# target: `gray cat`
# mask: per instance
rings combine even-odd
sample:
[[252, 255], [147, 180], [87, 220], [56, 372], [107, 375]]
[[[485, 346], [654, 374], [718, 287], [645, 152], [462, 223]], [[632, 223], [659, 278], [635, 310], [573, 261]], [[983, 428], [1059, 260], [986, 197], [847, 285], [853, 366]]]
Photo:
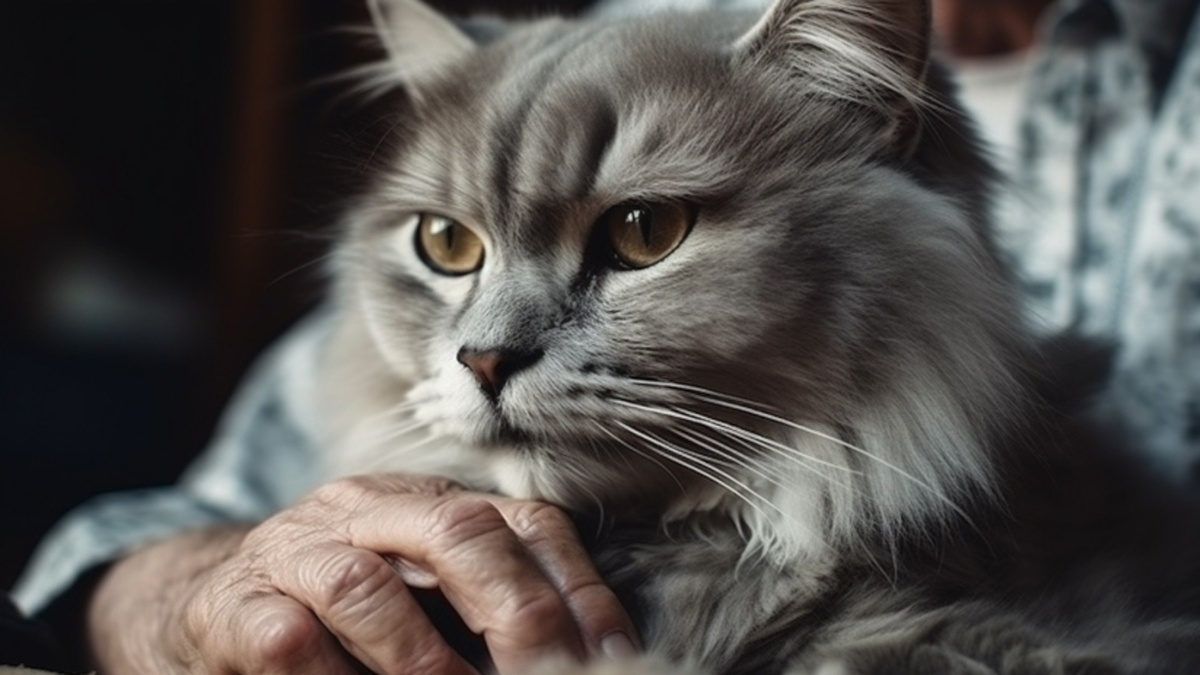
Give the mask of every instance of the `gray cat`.
[[477, 489], [554, 502], [579, 514], [601, 569], [633, 612], [649, 650], [677, 665], [715, 673], [1200, 673], [1200, 550], [1180, 504], [1073, 421], [1067, 372], [1076, 350], [1048, 351], [1031, 340], [988, 231], [989, 192], [996, 182], [941, 68], [929, 58], [929, 5], [919, 0], [777, 0], [764, 15], [672, 14], [622, 21], [548, 19], [519, 25], [477, 24], [469, 34], [415, 1], [389, 0], [372, 6], [389, 58], [367, 71], [363, 88], [383, 98], [402, 90], [377, 182], [352, 211], [336, 251], [335, 289], [340, 317], [322, 375], [329, 476], [384, 470], [446, 475]]

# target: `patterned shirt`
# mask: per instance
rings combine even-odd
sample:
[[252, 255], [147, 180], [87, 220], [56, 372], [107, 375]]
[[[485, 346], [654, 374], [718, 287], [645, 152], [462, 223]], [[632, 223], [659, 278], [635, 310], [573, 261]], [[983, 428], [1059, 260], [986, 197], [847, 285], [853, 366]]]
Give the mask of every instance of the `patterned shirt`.
[[1112, 342], [1117, 348], [1113, 377], [1101, 401], [1106, 417], [1118, 423], [1169, 474], [1190, 479], [1200, 472], [1200, 119], [1200, 30], [1196, 29], [1195, 0], [1083, 0], [1061, 4], [1047, 25], [1043, 51], [1031, 79], [1025, 112], [1020, 124], [1015, 189], [1007, 191], [999, 221], [1001, 246], [1010, 252], [1037, 324], [1045, 331], [1068, 329]]
[[[1014, 188], [1003, 206], [1000, 231], [1043, 328], [1072, 328], [1113, 340], [1120, 346], [1116, 375], [1106, 399], [1157, 459], [1181, 472], [1194, 471], [1200, 454], [1200, 118], [1200, 33], [1191, 17], [1197, 0], [1079, 0], [1064, 3], [1047, 22], [1043, 52], [1030, 84]], [[16, 600], [26, 612], [37, 613], [66, 591], [85, 573], [146, 542], [186, 530], [229, 523], [260, 521], [317, 486], [316, 457], [305, 422], [316, 418], [309, 395], [329, 322], [328, 313], [319, 312], [305, 320], [260, 360], [226, 413], [213, 442], [175, 486], [99, 497], [72, 512], [47, 536], [15, 589]], [[593, 11], [604, 16], [668, 8], [761, 8], [764, 0], [605, 0]]]

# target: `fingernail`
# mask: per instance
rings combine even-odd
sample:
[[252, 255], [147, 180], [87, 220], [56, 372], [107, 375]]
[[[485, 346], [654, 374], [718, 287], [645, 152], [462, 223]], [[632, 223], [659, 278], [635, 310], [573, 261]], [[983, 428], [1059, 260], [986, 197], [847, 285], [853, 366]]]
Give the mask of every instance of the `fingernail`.
[[631, 639], [624, 632], [613, 632], [603, 638], [600, 643], [601, 650], [605, 656], [613, 660], [620, 661], [629, 660], [637, 656], [638, 651]]

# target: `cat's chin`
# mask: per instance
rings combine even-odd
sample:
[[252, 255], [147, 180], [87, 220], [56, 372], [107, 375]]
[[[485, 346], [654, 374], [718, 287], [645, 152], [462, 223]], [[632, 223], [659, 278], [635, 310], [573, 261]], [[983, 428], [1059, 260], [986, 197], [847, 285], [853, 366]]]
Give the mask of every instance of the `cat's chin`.
[[536, 449], [522, 448], [504, 452], [492, 462], [492, 477], [498, 492], [514, 498], [545, 501], [570, 509], [583, 508], [605, 498], [594, 491], [601, 487], [582, 483], [580, 476], [567, 477], [562, 471], [555, 470], [547, 460]]
[[512, 498], [544, 501], [570, 510], [585, 512], [599, 509], [616, 516], [628, 508], [634, 508], [642, 518], [659, 511], [664, 515], [677, 509], [679, 503], [705, 490], [688, 477], [664, 474], [660, 464], [643, 464], [639, 458], [608, 464], [567, 456], [563, 452], [527, 445], [498, 452], [490, 451], [489, 476], [492, 489]]

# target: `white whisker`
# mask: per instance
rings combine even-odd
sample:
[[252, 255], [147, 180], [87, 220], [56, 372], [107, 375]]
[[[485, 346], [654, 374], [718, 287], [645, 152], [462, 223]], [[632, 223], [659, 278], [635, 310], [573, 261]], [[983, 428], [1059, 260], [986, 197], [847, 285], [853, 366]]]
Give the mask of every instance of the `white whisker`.
[[973, 526], [973, 522], [965, 511], [946, 495], [927, 482], [919, 478], [890, 462], [864, 449], [854, 445], [832, 435], [769, 413], [764, 412], [748, 407], [730, 403], [715, 399], [708, 399], [706, 402], [755, 416], [800, 431], [810, 434], [857, 453], [893, 471], [929, 492], [951, 508]]
[[429, 422], [409, 420], [407, 424], [403, 424], [395, 427], [382, 429], [373, 441], [377, 443], [384, 443], [389, 442], [423, 428], [428, 428], [433, 424]]
[[[725, 458], [734, 465], [750, 472], [760, 478], [777, 486], [782, 485], [778, 477], [771, 475], [757, 465], [747, 457], [738, 453], [731, 447], [720, 443], [717, 439], [680, 427], [674, 427], [673, 432], [707, 450]], [[822, 475], [810, 467], [801, 465], [806, 469]]]
[[373, 421], [411, 411], [416, 408], [429, 402], [429, 399], [419, 399], [415, 400], [405, 400], [387, 409], [365, 418], [365, 421]]
[[619, 399], [613, 399], [614, 403], [646, 412], [654, 413], [689, 421], [717, 430], [738, 436], [756, 443], [766, 444], [773, 448], [787, 452], [812, 463], [852, 474], [858, 474], [854, 470], [805, 454], [796, 449], [737, 426], [708, 417], [695, 412], [674, 407], [668, 408], [662, 408], [647, 406]]
[[764, 406], [751, 400], [710, 389], [693, 385], [667, 381], [657, 380], [631, 379], [630, 383], [646, 386], [666, 388], [701, 395], [715, 397], [750, 406], [760, 406], [765, 409], [773, 409], [773, 406]]
[[[746, 484], [698, 454], [690, 452], [666, 442], [648, 433], [640, 431], [622, 422], [616, 422], [617, 426], [629, 433], [642, 439], [665, 452], [664, 457], [671, 459], [685, 468], [713, 482], [763, 515], [762, 508], [749, 499], [746, 495], [752, 495], [763, 503], [771, 506], [778, 510], [771, 502]], [[738, 491], [739, 486], [744, 492]]]
[[[641, 457], [655, 464], [661, 468], [663, 472], [670, 476], [679, 488], [680, 493], [685, 493], [686, 489], [675, 474], [668, 469], [663, 463], [656, 458], [624, 440], [599, 423], [594, 423], [594, 427], [602, 432], [627, 449]], [[629, 465], [631, 470], [633, 465]]]

